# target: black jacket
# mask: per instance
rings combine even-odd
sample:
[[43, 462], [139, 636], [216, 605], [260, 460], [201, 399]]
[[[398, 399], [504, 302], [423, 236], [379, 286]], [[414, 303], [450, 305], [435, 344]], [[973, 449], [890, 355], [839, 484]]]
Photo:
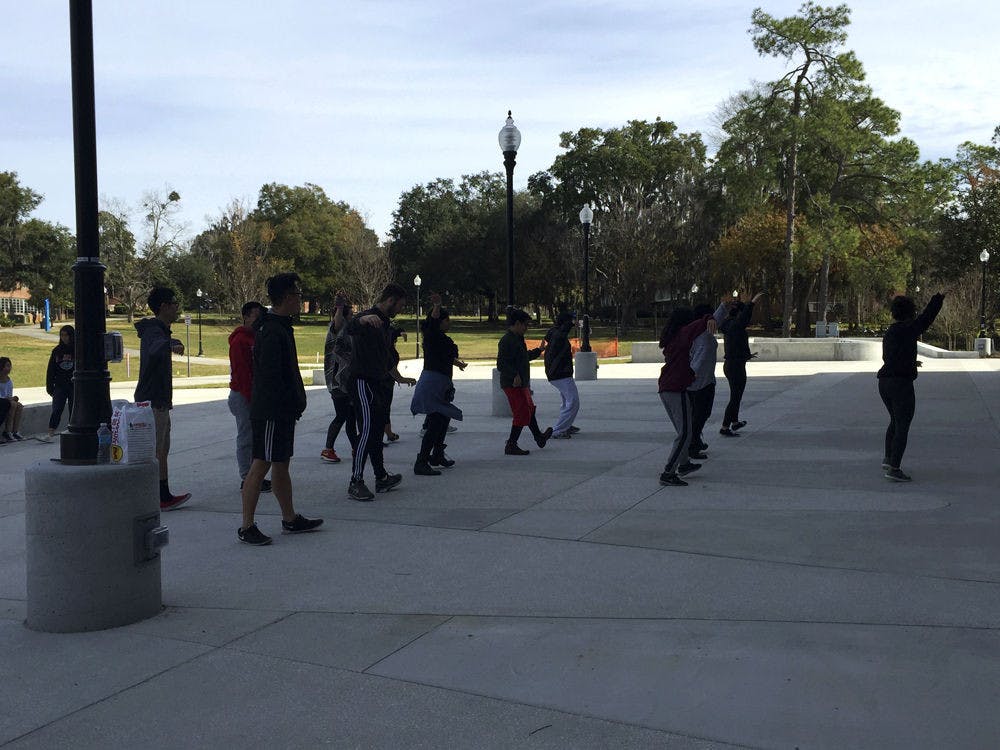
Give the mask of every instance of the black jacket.
[[[370, 383], [391, 387], [392, 383], [391, 373], [399, 359], [394, 353], [391, 320], [375, 305], [368, 310], [355, 314], [347, 325], [347, 332], [352, 338], [353, 347], [352, 356], [352, 368], [359, 379], [364, 379]], [[360, 323], [360, 318], [373, 314], [382, 319], [382, 325], [377, 327]]]
[[887, 329], [883, 338], [883, 365], [878, 372], [877, 378], [900, 377], [915, 380], [917, 376], [917, 340], [930, 326], [941, 309], [944, 297], [937, 293], [930, 300], [921, 314], [911, 320], [894, 322]]
[[299, 368], [291, 317], [266, 313], [255, 323], [256, 337], [253, 352], [253, 378], [250, 414], [252, 420], [293, 421], [298, 419], [306, 409], [306, 396]]
[[424, 356], [424, 369], [440, 373], [451, 379], [453, 375], [453, 364], [458, 355], [458, 348], [454, 341], [440, 328], [440, 320], [428, 315], [421, 325], [424, 338], [423, 348]]
[[530, 383], [530, 369], [529, 362], [539, 356], [542, 351], [538, 348], [527, 350], [524, 337], [510, 330], [498, 342], [497, 368], [499, 371], [502, 388], [513, 387], [515, 375], [521, 375], [521, 387], [528, 387]]
[[751, 319], [754, 306], [753, 302], [744, 303], [743, 309], [734, 317], [727, 317], [719, 326], [719, 331], [724, 335], [724, 359], [733, 362], [748, 362], [751, 357], [746, 329]]
[[545, 340], [549, 342], [544, 354], [545, 373], [548, 380], [553, 381], [573, 377], [573, 361], [572, 346], [569, 340], [569, 329], [564, 326], [554, 326], [546, 333]]
[[75, 347], [71, 345], [66, 345], [61, 342], [52, 350], [47, 369], [46, 378], [46, 390], [49, 395], [53, 395], [56, 388], [63, 390], [70, 389], [72, 385], [72, 378], [75, 366]]
[[172, 387], [171, 332], [167, 325], [155, 317], [141, 319], [134, 325], [140, 340], [140, 367], [137, 385], [134, 394], [135, 402], [149, 401], [154, 408], [172, 408]]

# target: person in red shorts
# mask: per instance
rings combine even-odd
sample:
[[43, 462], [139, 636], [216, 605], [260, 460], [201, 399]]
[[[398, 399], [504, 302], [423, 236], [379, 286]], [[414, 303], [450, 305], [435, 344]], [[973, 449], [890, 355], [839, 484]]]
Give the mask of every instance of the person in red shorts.
[[500, 384], [509, 402], [513, 417], [511, 431], [505, 447], [505, 455], [528, 455], [530, 451], [520, 448], [517, 442], [524, 427], [529, 428], [539, 448], [543, 448], [553, 433], [551, 426], [544, 433], [539, 429], [530, 387], [530, 361], [539, 357], [544, 351], [546, 345], [544, 339], [541, 346], [528, 351], [524, 338], [531, 319], [527, 312], [510, 307], [508, 314], [508, 331], [498, 342], [497, 368], [500, 375]]

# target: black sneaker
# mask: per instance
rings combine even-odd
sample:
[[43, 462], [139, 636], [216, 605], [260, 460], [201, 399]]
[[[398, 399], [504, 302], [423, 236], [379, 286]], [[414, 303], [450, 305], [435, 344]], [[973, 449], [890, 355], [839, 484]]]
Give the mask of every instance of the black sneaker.
[[245, 529], [239, 528], [237, 534], [239, 541], [250, 545], [261, 546], [271, 544], [272, 538], [266, 535], [261, 532], [255, 523]]
[[552, 437], [553, 431], [551, 427], [549, 427], [536, 438], [535, 437], [535, 441], [539, 448], [544, 448], [548, 440]]
[[272, 492], [272, 484], [271, 480], [263, 479], [261, 483], [261, 487], [260, 489], [261, 493], [268, 493]]
[[415, 475], [427, 476], [441, 476], [441, 471], [433, 468], [427, 461], [421, 460], [417, 460], [414, 464], [413, 471]]
[[693, 459], [702, 460], [709, 458], [706, 453], [693, 449], [689, 451], [689, 458]]
[[365, 502], [373, 500], [375, 496], [362, 480], [358, 481], [352, 481], [349, 486], [348, 496], [353, 500]]
[[747, 425], [747, 421], [738, 421], [731, 424], [731, 429], [735, 431], [741, 429]]
[[898, 468], [891, 468], [883, 475], [888, 479], [898, 482], [908, 482], [913, 481], [911, 477], [903, 472]]
[[303, 517], [301, 514], [297, 514], [291, 522], [282, 521], [282, 533], [289, 534], [293, 534], [307, 532], [314, 530], [323, 524], [323, 519], [310, 519]]
[[723, 427], [719, 431], [721, 435], [728, 437], [739, 437], [738, 433], [727, 427]]
[[682, 479], [676, 474], [670, 474], [665, 472], [660, 475], [659, 481], [661, 485], [668, 486], [688, 486], [688, 483]]
[[402, 481], [402, 474], [387, 474], [381, 478], [376, 478], [376, 485], [375, 492], [380, 493], [387, 492], [396, 486]]
[[692, 463], [690, 461], [686, 463], [681, 465], [677, 469], [677, 473], [683, 476], [684, 475], [694, 472], [701, 468], [701, 464]]
[[580, 428], [579, 428], [575, 426], [570, 426], [567, 431], [572, 434], [575, 434], [580, 432]]

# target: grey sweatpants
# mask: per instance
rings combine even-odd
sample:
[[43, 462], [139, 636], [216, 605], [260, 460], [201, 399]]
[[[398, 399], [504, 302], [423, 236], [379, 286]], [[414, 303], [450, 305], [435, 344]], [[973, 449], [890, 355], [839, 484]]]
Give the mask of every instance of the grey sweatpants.
[[236, 438], [236, 456], [240, 478], [244, 479], [249, 471], [252, 461], [252, 453], [253, 441], [250, 414], [250, 404], [242, 394], [234, 390], [230, 390], [228, 401], [229, 408], [236, 420], [237, 429]]
[[686, 463], [692, 430], [690, 401], [685, 391], [677, 392], [666, 391], [658, 393], [671, 421], [677, 433], [670, 450], [664, 471], [668, 474], [675, 474], [679, 465]]

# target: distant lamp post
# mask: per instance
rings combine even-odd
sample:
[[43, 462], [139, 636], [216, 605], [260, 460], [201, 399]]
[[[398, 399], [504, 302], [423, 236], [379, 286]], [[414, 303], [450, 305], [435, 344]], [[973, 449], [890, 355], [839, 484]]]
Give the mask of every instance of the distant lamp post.
[[45, 300], [44, 307], [44, 330], [47, 331], [51, 330], [52, 325], [51, 320], [51, 304], [50, 300], [53, 288], [53, 283], [48, 283], [48, 295]]
[[203, 356], [202, 333], [202, 320], [201, 315], [203, 291], [200, 288], [195, 292], [198, 299], [198, 349], [197, 356]]
[[734, 289], [732, 293], [733, 300], [734, 299], [738, 299], [739, 295], [739, 294], [738, 290]]
[[986, 303], [986, 281], [987, 265], [990, 257], [990, 253], [984, 249], [980, 254], [979, 258], [982, 263], [982, 276], [981, 299], [980, 322], [980, 330], [979, 337], [984, 339], [987, 335], [986, 328], [985, 301]]
[[416, 308], [415, 313], [416, 333], [415, 356], [419, 359], [420, 353], [419, 339], [420, 335], [420, 287], [422, 283], [422, 280], [419, 274], [414, 277], [413, 282], [416, 289]]
[[497, 136], [504, 158], [507, 180], [507, 211], [506, 215], [507, 227], [507, 279], [508, 305], [513, 307], [515, 303], [513, 210], [513, 173], [517, 152], [521, 142], [521, 135], [512, 118], [510, 109], [505, 124]]
[[593, 220], [593, 211], [589, 204], [584, 204], [578, 216], [583, 227], [584, 241], [584, 285], [583, 308], [583, 325], [581, 351], [586, 352], [592, 351], [590, 341], [589, 298], [589, 241], [591, 225]]
[[693, 283], [691, 287], [690, 292], [693, 301], [694, 294], [695, 296], [699, 291], [699, 287], [697, 283]]

